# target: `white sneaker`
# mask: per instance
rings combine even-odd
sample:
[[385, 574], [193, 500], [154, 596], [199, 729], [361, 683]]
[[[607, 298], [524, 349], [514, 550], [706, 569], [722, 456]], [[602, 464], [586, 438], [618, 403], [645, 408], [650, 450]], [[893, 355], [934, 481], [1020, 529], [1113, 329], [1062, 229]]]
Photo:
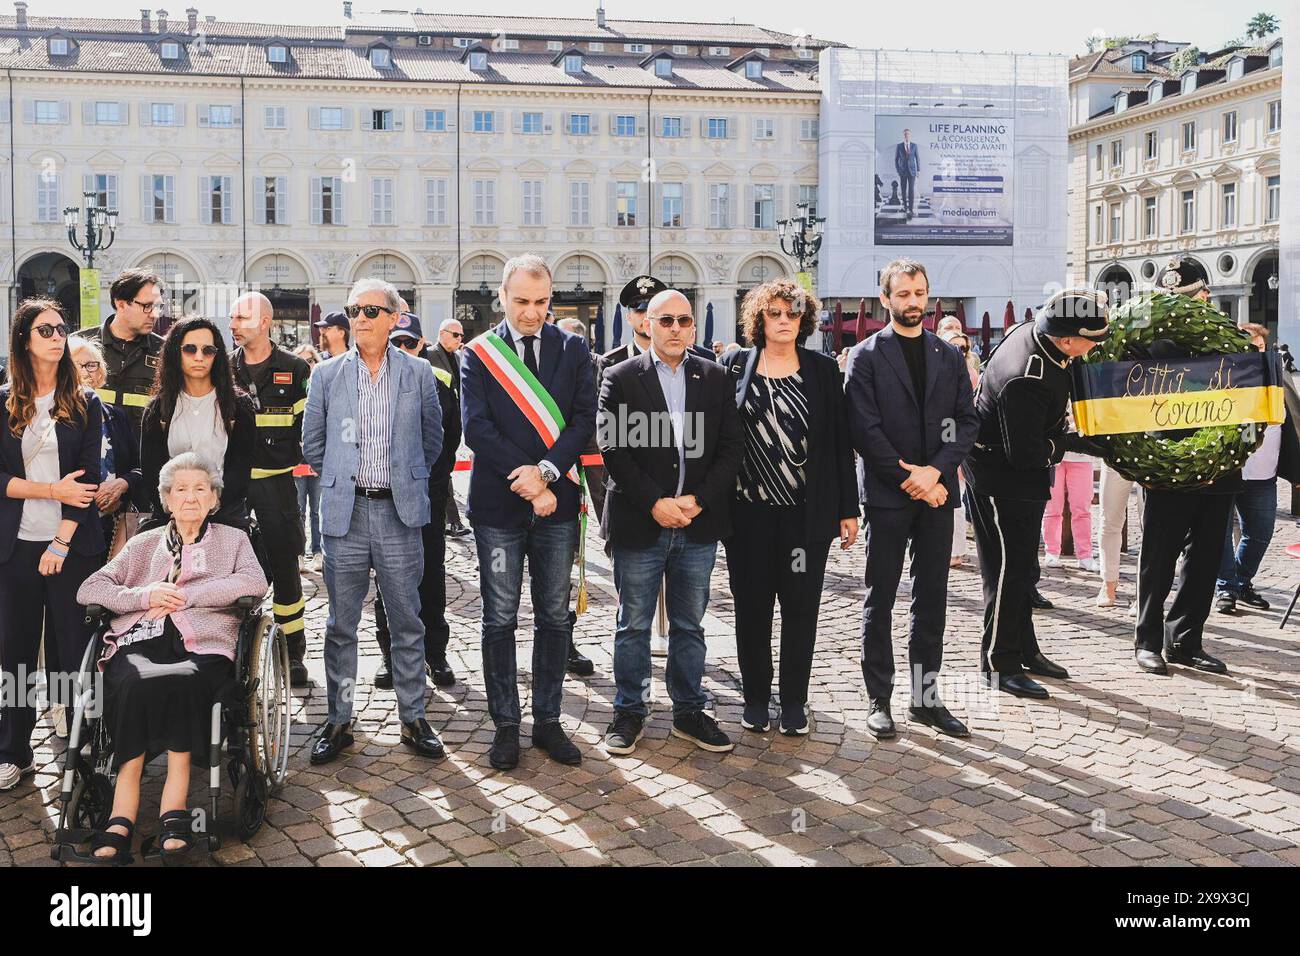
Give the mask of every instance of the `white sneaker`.
[[654, 657], [666, 657], [668, 654], [668, 641], [667, 637], [651, 633], [651, 655]]
[[298, 568], [300, 574], [306, 572], [308, 558], [304, 555], [298, 555]]
[[1059, 567], [1061, 564], [1061, 556], [1048, 553], [1045, 553], [1042, 565], [1045, 567]]
[[54, 728], [54, 732], [55, 736], [61, 739], [67, 739], [69, 736], [68, 717], [67, 710], [63, 705], [52, 705], [48, 713]]
[[1116, 606], [1117, 600], [1111, 597], [1107, 585], [1103, 584], [1096, 597], [1095, 606], [1105, 608]]
[[34, 763], [30, 764], [25, 768], [21, 768], [11, 763], [0, 764], [0, 791], [7, 791], [16, 787], [22, 777], [34, 773], [35, 769]]
[[1098, 561], [1092, 557], [1078, 559], [1078, 565], [1081, 570], [1091, 573], [1097, 573], [1100, 567]]
[[323, 570], [323, 553], [317, 552], [312, 559], [311, 566], [313, 571], [319, 573]]

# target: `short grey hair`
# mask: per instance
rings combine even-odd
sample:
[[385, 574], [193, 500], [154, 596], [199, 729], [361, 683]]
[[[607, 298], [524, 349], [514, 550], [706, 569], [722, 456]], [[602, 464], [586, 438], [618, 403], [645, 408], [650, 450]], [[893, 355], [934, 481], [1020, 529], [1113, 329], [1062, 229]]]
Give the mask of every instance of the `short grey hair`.
[[510, 279], [516, 271], [522, 271], [535, 277], [545, 276], [548, 280], [553, 282], [553, 278], [550, 268], [542, 258], [535, 254], [524, 254], [510, 258], [503, 268], [503, 274], [500, 288], [504, 291], [507, 287]]
[[371, 292], [382, 292], [386, 298], [385, 305], [394, 314], [401, 312], [401, 298], [395, 286], [388, 282], [376, 277], [368, 277], [357, 280], [350, 289], [347, 300], [347, 305], [354, 305], [361, 295]]
[[159, 493], [164, 513], [170, 513], [167, 502], [177, 474], [183, 471], [201, 471], [205, 473], [213, 490], [220, 495], [224, 487], [222, 476], [219, 470], [210, 463], [207, 458], [195, 452], [186, 452], [172, 458], [161, 467], [159, 477]]
[[66, 348], [69, 355], [74, 356], [79, 350], [89, 350], [103, 366], [105, 362], [104, 354], [98, 343], [78, 335], [72, 335], [67, 339]]

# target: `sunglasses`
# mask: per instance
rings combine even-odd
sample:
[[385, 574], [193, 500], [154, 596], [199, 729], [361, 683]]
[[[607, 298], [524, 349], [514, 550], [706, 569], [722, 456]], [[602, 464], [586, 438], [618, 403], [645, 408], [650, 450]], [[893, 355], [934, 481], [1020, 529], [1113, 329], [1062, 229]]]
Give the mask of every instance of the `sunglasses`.
[[101, 367], [101, 363], [98, 361], [90, 361], [83, 363], [76, 363], [78, 369], [87, 372], [97, 372]]
[[406, 337], [405, 337], [394, 340], [398, 347], [405, 349], [413, 349], [417, 347], [419, 343], [417, 339]]
[[181, 346], [181, 351], [188, 356], [195, 356], [201, 351], [205, 357], [211, 357], [216, 355], [219, 349], [214, 345], [205, 345], [201, 347], [194, 344], [185, 344]]
[[464, 334], [463, 332], [454, 332], [450, 331], [445, 334], [448, 334], [455, 338], [459, 339], [463, 338]]
[[67, 339], [69, 333], [69, 329], [67, 325], [61, 323], [57, 325], [43, 324], [34, 326], [34, 331], [38, 333], [43, 339], [51, 339], [56, 333], [59, 337]]
[[694, 323], [694, 319], [692, 315], [683, 315], [679, 316], [665, 315], [660, 315], [655, 317], [659, 326], [664, 329], [669, 329], [673, 327], [674, 323], [680, 328], [684, 329], [691, 328]]
[[351, 319], [355, 319], [359, 314], [364, 313], [365, 317], [372, 320], [378, 317], [381, 313], [396, 314], [395, 311], [382, 306], [372, 305], [361, 306], [359, 305], [350, 305], [345, 307], [344, 312]]

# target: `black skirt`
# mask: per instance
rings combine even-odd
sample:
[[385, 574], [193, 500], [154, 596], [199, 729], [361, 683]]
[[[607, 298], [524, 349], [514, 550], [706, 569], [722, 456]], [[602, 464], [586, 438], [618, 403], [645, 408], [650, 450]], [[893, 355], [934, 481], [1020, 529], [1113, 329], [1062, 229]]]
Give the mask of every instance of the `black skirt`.
[[180, 635], [169, 616], [161, 635], [131, 644], [117, 651], [105, 666], [104, 679], [106, 695], [105, 718], [114, 745], [113, 769], [143, 754], [147, 762], [163, 752], [189, 752], [195, 766], [209, 766], [213, 703], [231, 698], [234, 691], [234, 663], [220, 654], [193, 654], [186, 650]]

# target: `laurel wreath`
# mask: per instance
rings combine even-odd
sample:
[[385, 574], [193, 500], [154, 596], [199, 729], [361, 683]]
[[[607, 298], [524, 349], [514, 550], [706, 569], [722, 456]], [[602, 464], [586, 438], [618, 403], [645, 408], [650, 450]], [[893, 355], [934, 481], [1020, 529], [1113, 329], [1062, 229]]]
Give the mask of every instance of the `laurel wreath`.
[[[1093, 440], [1106, 450], [1105, 460], [1120, 476], [1157, 490], [1188, 490], [1206, 486], [1225, 474], [1238, 470], [1263, 439], [1263, 430], [1252, 424], [1204, 427], [1184, 438], [1171, 438], [1168, 432], [1141, 432], [1097, 437]], [[1111, 312], [1107, 338], [1084, 360], [1090, 363], [1138, 360], [1155, 340], [1168, 340], [1196, 355], [1235, 354], [1253, 351], [1250, 336], [1221, 311], [1192, 297], [1159, 291], [1141, 293]]]

